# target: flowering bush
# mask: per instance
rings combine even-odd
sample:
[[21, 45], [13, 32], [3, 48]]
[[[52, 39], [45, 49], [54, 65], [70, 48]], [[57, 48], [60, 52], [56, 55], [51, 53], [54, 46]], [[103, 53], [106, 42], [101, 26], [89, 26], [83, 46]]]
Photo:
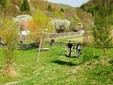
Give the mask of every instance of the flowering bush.
[[20, 15], [15, 18], [14, 21], [21, 27], [28, 30], [32, 30], [36, 28], [36, 24], [33, 20], [32, 16], [25, 14], [24, 15]]
[[69, 29], [70, 23], [71, 22], [66, 19], [53, 19], [51, 22], [51, 23], [57, 32], [62, 32], [70, 30]]
[[32, 16], [25, 14], [21, 15], [19, 15], [15, 18], [15, 22], [16, 20], [17, 22], [23, 20], [24, 21], [28, 21], [32, 20]]

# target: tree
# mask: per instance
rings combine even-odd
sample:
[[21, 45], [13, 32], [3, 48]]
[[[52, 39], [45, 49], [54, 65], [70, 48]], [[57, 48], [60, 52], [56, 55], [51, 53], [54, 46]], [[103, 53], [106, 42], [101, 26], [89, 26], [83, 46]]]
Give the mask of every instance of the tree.
[[76, 28], [77, 22], [73, 19], [75, 18], [71, 18], [69, 19], [70, 23], [70, 30], [72, 31], [76, 31], [78, 29]]
[[62, 12], [64, 12], [64, 9], [62, 8], [59, 10]]
[[23, 0], [23, 2], [20, 7], [20, 10], [23, 11], [30, 11], [30, 9], [29, 5], [28, 0]]
[[66, 31], [70, 30], [69, 29], [70, 23], [71, 22], [65, 19], [53, 19], [51, 22], [51, 23], [55, 29], [58, 33]]
[[52, 8], [50, 4], [49, 4], [47, 9], [48, 11], [52, 11]]
[[0, 26], [0, 35], [3, 41], [4, 41], [5, 47], [3, 47], [5, 58], [6, 64], [5, 69], [5, 73], [10, 76], [16, 76], [16, 73], [13, 68], [13, 65], [15, 57], [15, 50], [17, 45], [18, 39], [18, 26], [16, 25], [15, 24], [12, 20], [8, 19], [6, 19], [1, 23], [0, 24], [1, 25], [3, 26]]
[[112, 7], [109, 7], [104, 4], [105, 5], [100, 6], [98, 10], [95, 10], [94, 17], [95, 27], [93, 29], [94, 43], [96, 46], [102, 49], [104, 53], [106, 53], [106, 49], [110, 47], [112, 43], [112, 40], [111, 33], [110, 33], [112, 29], [111, 28], [112, 23], [113, 25], [112, 21], [113, 23], [112, 18], [112, 13], [113, 15], [112, 11], [113, 13]]
[[73, 14], [73, 17], [76, 22], [79, 23], [81, 22], [81, 19], [75, 14]]
[[37, 59], [36, 63], [38, 63], [40, 54], [40, 49], [41, 51], [42, 44], [45, 38], [47, 38], [47, 34], [48, 32], [52, 32], [53, 30], [51, 23], [50, 25], [49, 23], [51, 19], [46, 16], [46, 14], [39, 9], [37, 9], [35, 13], [33, 15], [33, 20], [35, 24], [36, 22], [36, 26], [37, 25], [35, 29], [34, 28], [31, 30], [29, 31], [31, 31], [30, 35], [29, 35], [32, 40], [36, 42], [37, 42], [38, 48], [39, 46], [38, 52], [39, 50]]
[[53, 18], [64, 19], [65, 19], [65, 14], [62, 12], [58, 10], [59, 11], [55, 11], [52, 16]]
[[[38, 40], [43, 39], [44, 37], [45, 32], [50, 32], [54, 30], [52, 29], [52, 25], [49, 24], [50, 21], [51, 19], [46, 16], [46, 14], [39, 9], [37, 9], [36, 12], [33, 14], [33, 21], [35, 24], [33, 24], [38, 26], [35, 26], [36, 28], [34, 28], [31, 30], [31, 33], [38, 33], [39, 34], [39, 36], [34, 36], [34, 39], [32, 37], [33, 41], [39, 42]], [[33, 26], [32, 26], [33, 27]], [[35, 35], [35, 34], [34, 35]], [[37, 34], [36, 34], [37, 35]], [[42, 35], [41, 34], [42, 34]], [[40, 35], [41, 35], [41, 36]]]
[[0, 0], [0, 6], [1, 4], [3, 11], [3, 13], [4, 19], [7, 12], [8, 7], [10, 3], [10, 0]]
[[106, 4], [107, 7], [108, 5], [111, 6], [113, 5], [113, 0], [90, 0], [86, 3], [81, 5], [81, 8], [86, 11], [92, 13], [93, 16], [96, 9], [97, 10], [98, 10], [100, 6], [104, 6]]

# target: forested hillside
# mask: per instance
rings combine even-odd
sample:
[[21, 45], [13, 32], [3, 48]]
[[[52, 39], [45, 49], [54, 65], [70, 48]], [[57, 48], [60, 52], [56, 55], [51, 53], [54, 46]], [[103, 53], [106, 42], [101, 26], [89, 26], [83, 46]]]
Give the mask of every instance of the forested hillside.
[[89, 12], [93, 14], [94, 11], [97, 10], [102, 9], [100, 8], [104, 6], [104, 5], [112, 10], [113, 6], [113, 0], [90, 0], [86, 3], [84, 4], [79, 8], [81, 8], [85, 11]]
[[[39, 9], [43, 12], [46, 13], [47, 16], [53, 18], [66, 19], [70, 21], [71, 22], [70, 25], [71, 23], [70, 29], [73, 30], [77, 29], [77, 24], [79, 23], [83, 23], [85, 29], [86, 28], [90, 27], [91, 24], [92, 26], [93, 18], [91, 14], [86, 12], [81, 9], [77, 8], [62, 4], [57, 4], [46, 1], [40, 0], [8, 0], [7, 5], [8, 3], [7, 7], [8, 5], [7, 9], [7, 13], [4, 13], [8, 16], [12, 17], [16, 17], [17, 15], [26, 14], [30, 14], [30, 15], [34, 14], [37, 9]], [[4, 6], [2, 4], [2, 0], [0, 3], [1, 3], [0, 7], [0, 11], [3, 15]]]

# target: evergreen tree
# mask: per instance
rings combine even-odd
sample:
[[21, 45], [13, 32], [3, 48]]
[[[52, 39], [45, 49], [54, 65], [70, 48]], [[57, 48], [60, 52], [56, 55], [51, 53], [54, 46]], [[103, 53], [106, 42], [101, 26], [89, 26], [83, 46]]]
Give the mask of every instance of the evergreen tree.
[[30, 11], [30, 9], [29, 4], [27, 0], [23, 0], [23, 2], [20, 7], [20, 10], [23, 11]]
[[64, 9], [62, 8], [59, 10], [62, 12], [64, 12]]
[[50, 4], [49, 4], [47, 9], [48, 11], [52, 11], [52, 8]]
[[8, 7], [10, 3], [10, 0], [0, 0], [0, 4], [2, 8], [3, 12], [3, 16], [5, 17]]

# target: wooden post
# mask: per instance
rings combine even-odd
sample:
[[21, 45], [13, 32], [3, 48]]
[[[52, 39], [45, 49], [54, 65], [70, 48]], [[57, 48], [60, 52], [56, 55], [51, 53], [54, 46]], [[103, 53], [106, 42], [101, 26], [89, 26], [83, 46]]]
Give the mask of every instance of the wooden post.
[[78, 23], [79, 32], [83, 27], [83, 24], [82, 23]]
[[36, 63], [38, 64], [39, 59], [40, 55], [41, 46], [42, 42], [42, 39], [40, 39], [40, 42], [38, 51], [38, 55]]

